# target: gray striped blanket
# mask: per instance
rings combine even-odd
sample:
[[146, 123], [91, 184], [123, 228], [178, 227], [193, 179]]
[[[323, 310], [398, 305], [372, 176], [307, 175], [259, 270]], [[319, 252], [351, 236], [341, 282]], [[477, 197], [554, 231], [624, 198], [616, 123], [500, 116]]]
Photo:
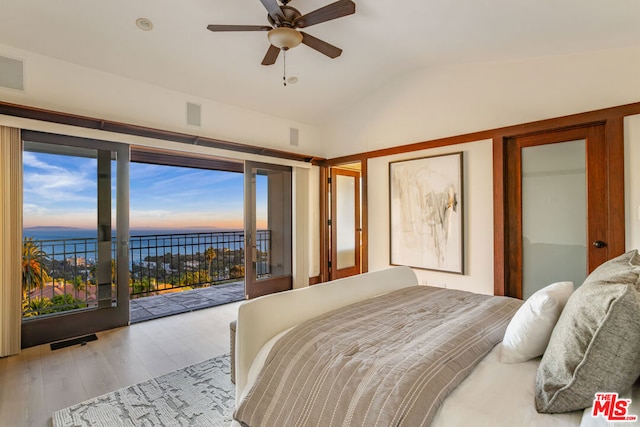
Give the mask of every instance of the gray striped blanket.
[[470, 372], [473, 368], [503, 337], [507, 324], [521, 304], [519, 300], [423, 286], [417, 286], [403, 289], [336, 310], [296, 326], [276, 343], [250, 392], [237, 408], [233, 417], [244, 426], [296, 426], [351, 426], [355, 427], [428, 426], [440, 403]]

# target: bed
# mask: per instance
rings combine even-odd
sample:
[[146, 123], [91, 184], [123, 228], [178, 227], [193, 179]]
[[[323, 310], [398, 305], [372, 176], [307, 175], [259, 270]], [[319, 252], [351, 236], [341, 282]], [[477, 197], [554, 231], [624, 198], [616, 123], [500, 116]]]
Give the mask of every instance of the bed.
[[[585, 355], [576, 362], [557, 357], [565, 351], [558, 346], [572, 341], [565, 333], [576, 335], [584, 342], [586, 334], [560, 324], [575, 325], [574, 312], [584, 315], [584, 300], [597, 307], [595, 313], [632, 327], [623, 335], [620, 361], [615, 361], [599, 384], [606, 388], [597, 391], [615, 391], [632, 400], [627, 414], [640, 414], [638, 389], [631, 387], [640, 373], [640, 309], [637, 294], [640, 258], [635, 250], [608, 263], [590, 275], [581, 292], [573, 292], [573, 284], [562, 282], [545, 288], [542, 296], [534, 295], [526, 303], [505, 297], [481, 296], [465, 292], [419, 286], [414, 272], [406, 267], [396, 267], [256, 299], [242, 304], [238, 313], [235, 346], [236, 411], [234, 424], [253, 427], [263, 425], [350, 425], [515, 426], [519, 425], [572, 426], [607, 425], [604, 412], [593, 418], [591, 404], [580, 400], [580, 391], [593, 401], [593, 391], [574, 390], [574, 384], [591, 383], [598, 366], [585, 363], [597, 347], [610, 346], [599, 331], [606, 328], [592, 328]], [[562, 385], [563, 374], [558, 366], [572, 364], [575, 371]], [[450, 371], [447, 378], [426, 378], [424, 371]], [[445, 330], [457, 330], [458, 343], [440, 337]], [[424, 312], [434, 312], [436, 319], [421, 323]], [[431, 342], [440, 340], [446, 351], [430, 348]], [[348, 335], [361, 327], [365, 329], [364, 338]], [[417, 334], [416, 330], [438, 331], [435, 336]], [[451, 351], [453, 347], [463, 349], [460, 358]], [[424, 367], [422, 359], [433, 359], [429, 365], [437, 368]], [[391, 318], [381, 317], [386, 310], [397, 315]], [[594, 305], [594, 292], [604, 301]], [[408, 309], [406, 303], [413, 300], [419, 301]], [[459, 319], [451, 323], [447, 318], [450, 314]], [[603, 287], [613, 295], [601, 296]], [[614, 375], [618, 383], [606, 382]], [[381, 347], [393, 342], [391, 350]], [[479, 315], [480, 306], [488, 315]], [[460, 308], [466, 300], [470, 305]]]

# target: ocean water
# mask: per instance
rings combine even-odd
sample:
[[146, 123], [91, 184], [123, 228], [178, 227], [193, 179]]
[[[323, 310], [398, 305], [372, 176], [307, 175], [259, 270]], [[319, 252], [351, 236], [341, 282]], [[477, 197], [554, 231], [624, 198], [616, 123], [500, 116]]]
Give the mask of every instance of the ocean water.
[[[189, 255], [203, 253], [210, 247], [215, 249], [244, 250], [244, 234], [242, 230], [203, 229], [186, 228], [184, 229], [130, 229], [130, 263], [137, 263], [149, 256], [163, 255], [167, 253]], [[97, 242], [97, 230], [57, 227], [34, 227], [23, 229], [24, 238], [30, 237], [37, 241], [42, 241], [41, 247], [50, 257], [60, 260], [72, 257], [83, 257], [89, 262], [95, 262]], [[257, 232], [259, 250], [268, 250], [268, 231], [262, 230]], [[115, 238], [112, 248], [115, 252]]]

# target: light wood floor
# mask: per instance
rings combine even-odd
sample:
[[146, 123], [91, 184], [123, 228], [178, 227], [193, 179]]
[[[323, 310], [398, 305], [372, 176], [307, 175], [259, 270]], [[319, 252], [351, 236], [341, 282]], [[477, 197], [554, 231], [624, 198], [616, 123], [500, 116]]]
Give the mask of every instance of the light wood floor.
[[237, 308], [240, 303], [233, 303], [222, 306], [140, 323], [127, 327], [97, 333], [98, 339], [83, 346], [77, 346], [51, 351], [49, 344], [23, 350], [20, 355], [0, 358], [0, 427], [29, 426], [39, 427], [50, 426], [52, 412], [80, 402], [229, 352], [229, 322], [237, 317]]

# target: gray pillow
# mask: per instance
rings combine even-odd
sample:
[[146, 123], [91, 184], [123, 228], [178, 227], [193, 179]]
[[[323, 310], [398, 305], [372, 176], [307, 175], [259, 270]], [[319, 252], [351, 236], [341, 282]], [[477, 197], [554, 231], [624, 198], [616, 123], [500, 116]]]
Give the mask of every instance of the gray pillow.
[[634, 250], [611, 260], [598, 267], [570, 297], [555, 327], [537, 372], [535, 401], [538, 412], [551, 413], [569, 412], [592, 406], [595, 392], [623, 392], [631, 387], [640, 374], [640, 255]]

